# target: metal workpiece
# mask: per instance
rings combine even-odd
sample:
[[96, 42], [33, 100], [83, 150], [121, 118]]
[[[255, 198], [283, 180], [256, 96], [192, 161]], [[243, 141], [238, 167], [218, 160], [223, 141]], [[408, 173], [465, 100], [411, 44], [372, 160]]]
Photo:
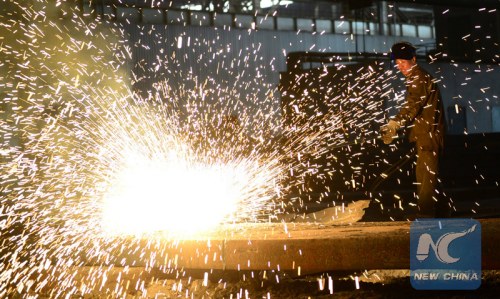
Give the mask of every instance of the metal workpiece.
[[[357, 222], [349, 225], [343, 225], [312, 223], [270, 223], [225, 225], [216, 230], [207, 232], [202, 236], [172, 239], [159, 233], [153, 237], [141, 239], [122, 239], [123, 248], [135, 248], [135, 250], [122, 250], [120, 254], [108, 256], [108, 262], [114, 262], [118, 265], [156, 267], [162, 269], [189, 269], [253, 271], [265, 270], [287, 272], [296, 276], [332, 271], [344, 271], [372, 269], [410, 269], [410, 222]], [[500, 261], [497, 257], [496, 244], [500, 243], [500, 221], [496, 219], [483, 219], [479, 221], [482, 227], [482, 269], [500, 269]], [[103, 262], [95, 259], [86, 261], [93, 265]]]

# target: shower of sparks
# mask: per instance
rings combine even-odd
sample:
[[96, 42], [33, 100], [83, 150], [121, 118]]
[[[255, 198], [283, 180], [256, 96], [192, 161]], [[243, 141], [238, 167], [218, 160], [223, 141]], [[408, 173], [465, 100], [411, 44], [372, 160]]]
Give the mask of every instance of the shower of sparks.
[[[91, 260], [100, 263], [118, 262], [116, 252], [140, 250], [145, 263], [152, 258], [138, 245], [122, 243], [121, 236], [143, 236], [160, 232], [175, 239], [213, 229], [218, 225], [226, 223], [269, 220], [276, 209], [277, 198], [281, 198], [280, 182], [283, 171], [277, 153], [269, 148], [274, 128], [264, 129], [256, 125], [249, 131], [250, 121], [256, 122], [267, 117], [262, 113], [233, 115], [239, 109], [236, 95], [220, 82], [201, 80], [193, 74], [178, 74], [181, 81], [175, 86], [163, 79], [156, 81], [149, 95], [134, 94], [128, 74], [133, 51], [122, 38], [125, 32], [115, 24], [81, 19], [77, 13], [61, 20], [46, 15], [45, 3], [40, 1], [33, 7], [25, 8], [9, 2], [9, 14], [0, 18], [2, 69], [2, 96], [1, 207], [2, 259], [9, 262], [0, 266], [0, 298], [14, 293], [42, 292], [46, 288], [52, 288], [61, 294], [84, 293], [95, 287], [96, 283], [84, 282], [75, 289], [76, 267]], [[151, 73], [169, 66], [166, 61], [158, 60]], [[183, 39], [179, 36], [177, 46], [184, 47]], [[34, 273], [53, 273], [36, 278]], [[18, 285], [14, 290], [8, 285]]]

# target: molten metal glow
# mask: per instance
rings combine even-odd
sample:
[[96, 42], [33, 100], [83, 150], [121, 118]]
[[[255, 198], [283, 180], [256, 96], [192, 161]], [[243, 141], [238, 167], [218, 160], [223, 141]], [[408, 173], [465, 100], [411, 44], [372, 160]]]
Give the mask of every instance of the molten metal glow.
[[112, 234], [140, 234], [158, 231], [166, 231], [175, 235], [180, 234], [190, 234], [210, 229], [223, 222], [231, 221], [244, 194], [244, 190], [249, 178], [248, 170], [242, 165], [203, 165], [203, 163], [191, 163], [176, 153], [172, 153], [165, 159], [152, 159], [136, 154], [131, 154], [117, 175], [109, 191], [104, 197], [104, 205], [102, 219], [102, 225], [105, 231]]

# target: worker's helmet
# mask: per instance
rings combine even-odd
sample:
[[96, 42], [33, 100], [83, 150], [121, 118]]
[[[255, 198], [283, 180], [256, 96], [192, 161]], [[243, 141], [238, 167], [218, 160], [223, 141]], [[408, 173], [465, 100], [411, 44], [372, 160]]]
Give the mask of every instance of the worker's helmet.
[[411, 43], [407, 42], [399, 42], [394, 44], [391, 48], [391, 60], [401, 59], [410, 60], [414, 57], [416, 56], [416, 49]]

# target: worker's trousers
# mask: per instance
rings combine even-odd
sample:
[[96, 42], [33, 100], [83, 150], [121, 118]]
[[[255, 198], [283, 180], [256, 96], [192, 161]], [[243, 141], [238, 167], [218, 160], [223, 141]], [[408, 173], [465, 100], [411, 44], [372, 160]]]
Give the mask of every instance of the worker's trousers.
[[436, 208], [438, 200], [442, 197], [441, 190], [438, 190], [440, 184], [438, 184], [439, 160], [439, 154], [437, 151], [420, 149], [417, 145], [416, 173], [417, 191], [418, 200], [417, 198], [418, 214], [419, 217], [435, 217], [436, 213]]

